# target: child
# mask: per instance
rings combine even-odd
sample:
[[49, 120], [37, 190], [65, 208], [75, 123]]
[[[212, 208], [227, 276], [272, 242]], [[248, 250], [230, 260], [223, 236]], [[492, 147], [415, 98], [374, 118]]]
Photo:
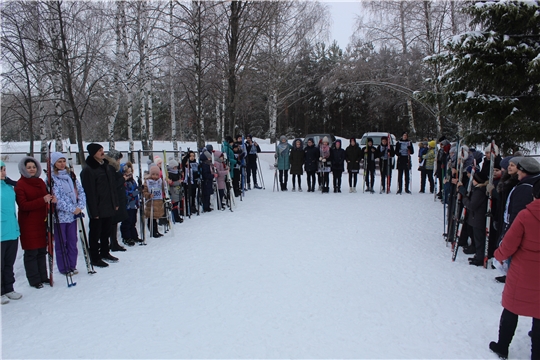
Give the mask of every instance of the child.
[[[175, 223], [182, 223], [183, 219], [180, 217], [179, 210], [179, 204], [182, 197], [182, 182], [181, 175], [179, 171], [179, 164], [175, 159], [170, 159], [167, 165], [167, 168], [169, 177], [168, 182], [169, 188], [169, 192], [171, 197], [172, 209], [173, 218]], [[195, 210], [190, 209], [192, 213]]]
[[136, 242], [142, 242], [138, 235], [136, 227], [137, 219], [137, 215], [139, 207], [139, 192], [138, 185], [133, 178], [133, 165], [129, 162], [121, 165], [121, 170], [123, 170], [123, 174], [125, 181], [124, 185], [127, 199], [126, 204], [126, 209], [129, 217], [122, 222], [120, 227], [123, 243], [129, 246], [134, 246]]
[[[148, 220], [147, 224], [153, 238], [158, 238], [164, 236], [158, 232], [157, 219], [164, 216], [163, 189], [163, 181], [160, 175], [160, 168], [154, 164], [149, 171], [149, 176], [145, 180], [143, 187], [143, 195], [146, 200], [145, 203], [145, 216]], [[152, 222], [152, 227], [149, 226]]]

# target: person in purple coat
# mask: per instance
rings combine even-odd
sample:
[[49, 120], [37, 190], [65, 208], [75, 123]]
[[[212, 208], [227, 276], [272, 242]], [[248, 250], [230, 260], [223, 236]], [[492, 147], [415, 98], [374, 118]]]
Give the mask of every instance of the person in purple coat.
[[51, 154], [51, 162], [53, 166], [52, 172], [53, 192], [57, 199], [56, 208], [58, 221], [55, 221], [54, 237], [57, 266], [60, 273], [65, 274], [71, 273], [72, 275], [78, 273], [76, 268], [78, 251], [77, 246], [77, 216], [81, 216], [82, 211], [85, 207], [86, 201], [86, 196], [83, 188], [81, 184], [66, 165], [66, 158], [61, 152], [55, 152]]

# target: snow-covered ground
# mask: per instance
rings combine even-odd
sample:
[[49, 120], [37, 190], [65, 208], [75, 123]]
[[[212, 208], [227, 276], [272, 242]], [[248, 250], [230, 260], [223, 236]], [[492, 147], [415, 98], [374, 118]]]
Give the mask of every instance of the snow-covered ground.
[[[467, 265], [467, 256], [460, 252], [454, 264], [443, 240], [443, 207], [431, 194], [419, 194], [419, 172], [413, 171], [412, 195], [395, 196], [397, 171], [394, 171], [392, 195], [362, 193], [360, 176], [359, 193], [348, 193], [347, 175], [343, 174], [343, 194], [307, 193], [304, 175], [304, 192], [273, 192], [273, 154], [261, 154], [261, 161], [266, 190], [249, 190], [242, 202], [237, 197], [234, 211], [216, 211], [187, 219], [162, 238], [149, 240], [148, 245], [131, 247], [124, 253], [114, 253], [121, 261], [87, 276], [81, 250], [75, 287], [68, 288], [59, 272], [55, 273], [56, 285], [38, 290], [30, 287], [25, 277], [21, 248], [17, 257], [15, 290], [23, 294], [23, 299], [2, 306], [2, 358], [453, 358], [497, 358], [488, 348], [489, 341], [496, 340], [503, 285], [493, 282], [497, 272]], [[530, 318], [521, 318], [510, 351], [510, 358], [530, 358]], [[16, 163], [7, 162], [8, 177], [19, 179]], [[169, 143], [157, 143], [156, 148], [173, 149]], [[272, 150], [274, 145], [263, 144], [263, 149]], [[128, 148], [123, 142], [118, 148]]]

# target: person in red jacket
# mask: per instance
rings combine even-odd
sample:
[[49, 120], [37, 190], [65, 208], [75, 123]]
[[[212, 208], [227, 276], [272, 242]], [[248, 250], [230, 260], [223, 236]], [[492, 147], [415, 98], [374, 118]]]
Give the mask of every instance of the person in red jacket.
[[508, 356], [508, 350], [516, 329], [519, 315], [533, 317], [531, 336], [532, 340], [531, 359], [540, 359], [540, 235], [540, 180], [535, 183], [533, 190], [533, 195], [535, 199], [530, 203], [517, 215], [504, 237], [504, 240], [494, 254], [497, 261], [501, 262], [511, 257], [511, 264], [509, 268], [502, 296], [502, 302], [503, 310], [500, 320], [498, 341], [489, 343], [489, 348], [498, 355], [505, 358]]
[[56, 204], [56, 198], [48, 193], [45, 183], [40, 177], [42, 171], [40, 163], [35, 159], [31, 157], [24, 157], [19, 163], [19, 169], [21, 176], [15, 188], [16, 200], [19, 208], [18, 215], [18, 220], [20, 227], [20, 238], [21, 246], [24, 251], [23, 259], [27, 278], [30, 285], [38, 289], [42, 288], [44, 283], [49, 283], [47, 269], [46, 228], [47, 204], [52, 202]]

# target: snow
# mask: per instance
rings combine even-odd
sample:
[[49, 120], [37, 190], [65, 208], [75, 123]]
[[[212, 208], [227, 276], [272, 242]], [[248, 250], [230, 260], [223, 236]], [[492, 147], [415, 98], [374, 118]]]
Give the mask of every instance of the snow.
[[[500, 302], [503, 285], [493, 282], [497, 272], [467, 265], [467, 256], [460, 252], [454, 264], [443, 240], [443, 207], [429, 194], [419, 194], [419, 175], [414, 155], [412, 195], [395, 196], [397, 171], [394, 171], [392, 194], [374, 194], [348, 193], [347, 174], [343, 174], [343, 194], [306, 193], [305, 175], [303, 181], [304, 192], [273, 192], [273, 154], [264, 153], [260, 157], [266, 190], [249, 190], [242, 202], [237, 197], [235, 211], [216, 211], [187, 219], [162, 238], [148, 240], [148, 245], [131, 247], [124, 253], [114, 253], [121, 261], [87, 276], [81, 250], [75, 287], [68, 288], [60, 273], [55, 272], [56, 285], [38, 290], [30, 287], [25, 278], [21, 248], [15, 264], [15, 290], [23, 294], [23, 299], [2, 306], [2, 358], [392, 358], [497, 358], [488, 348], [489, 341], [496, 340], [501, 307]], [[530, 319], [521, 318], [510, 351], [511, 358], [530, 358]], [[7, 163], [7, 175], [17, 180], [16, 163]], [[272, 150], [274, 145], [259, 140], [264, 150]], [[156, 142], [156, 147], [172, 148], [171, 144]]]

